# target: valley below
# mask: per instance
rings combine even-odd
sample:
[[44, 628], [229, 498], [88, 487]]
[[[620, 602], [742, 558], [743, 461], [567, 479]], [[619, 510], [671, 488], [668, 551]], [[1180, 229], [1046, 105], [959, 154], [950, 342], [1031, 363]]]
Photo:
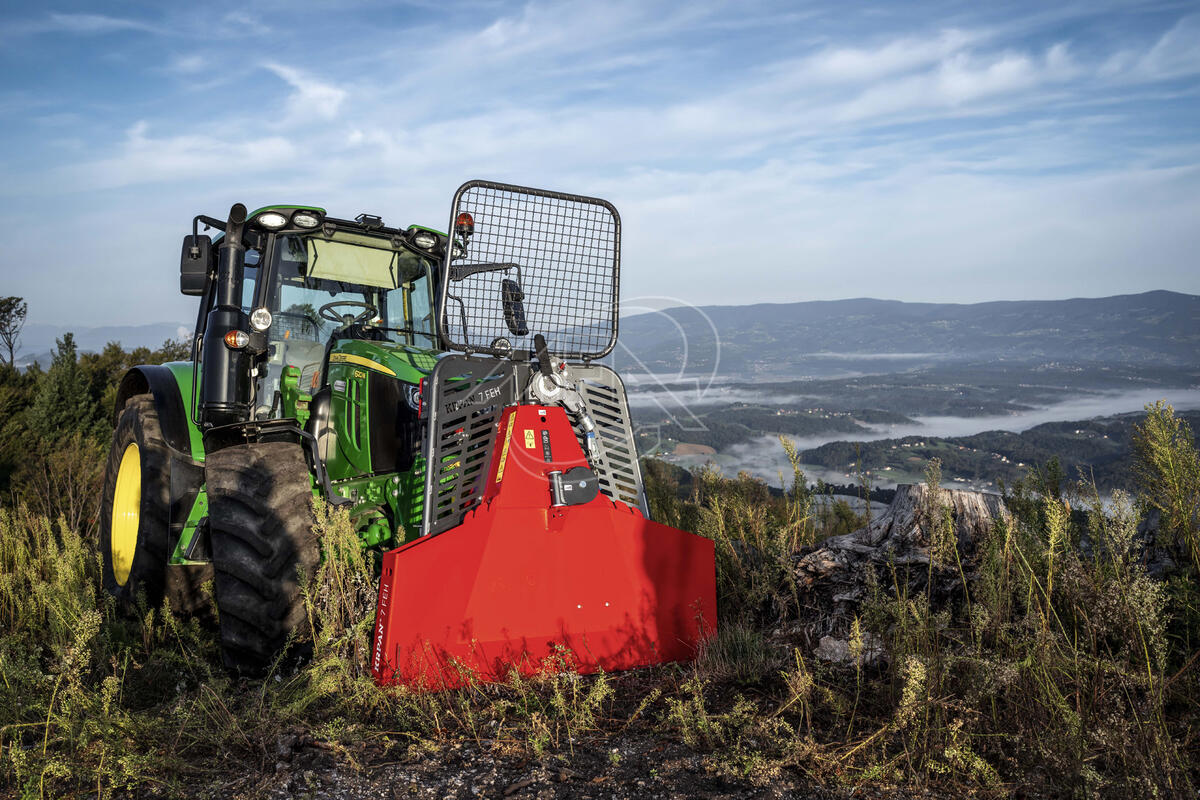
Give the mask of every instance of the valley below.
[[836, 485], [866, 481], [879, 489], [920, 481], [932, 458], [939, 458], [945, 480], [961, 487], [997, 492], [999, 480], [1011, 484], [1033, 466], [1057, 458], [1071, 480], [1086, 475], [1104, 492], [1129, 488], [1130, 433], [1147, 405], [1164, 400], [1197, 430], [1200, 422], [1200, 368], [1117, 364], [1015, 363], [996, 365], [943, 361], [902, 371], [834, 378], [782, 381], [730, 377], [667, 379], [642, 374], [630, 381], [630, 401], [641, 451], [690, 470], [710, 463], [730, 475], [745, 471], [778, 486], [781, 475], [790, 481], [792, 469], [779, 437], [787, 437], [799, 451], [800, 463], [808, 478]]

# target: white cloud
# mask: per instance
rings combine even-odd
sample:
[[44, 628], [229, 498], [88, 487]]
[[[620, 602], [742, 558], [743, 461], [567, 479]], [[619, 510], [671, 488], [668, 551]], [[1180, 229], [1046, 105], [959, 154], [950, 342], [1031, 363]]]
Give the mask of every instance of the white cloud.
[[937, 61], [958, 52], [981, 37], [978, 33], [948, 29], [931, 38], [919, 38], [905, 37], [893, 40], [872, 49], [853, 47], [827, 48], [813, 55], [778, 66], [778, 71], [786, 72], [795, 83], [861, 83], [908, 71]]
[[290, 85], [294, 91], [287, 101], [288, 116], [292, 120], [306, 120], [314, 116], [327, 120], [335, 118], [346, 97], [345, 90], [320, 81], [297, 69], [277, 63], [267, 62], [263, 66]]
[[1200, 15], [1191, 15], [1181, 19], [1157, 41], [1153, 47], [1140, 59], [1134, 68], [1136, 72], [1145, 77], [1162, 79], [1194, 74], [1200, 71]]
[[142, 185], [234, 173], [253, 173], [277, 169], [296, 157], [296, 149], [288, 139], [278, 136], [258, 136], [228, 141], [212, 135], [196, 133], [159, 137], [151, 136], [148, 122], [140, 119], [127, 130], [124, 142], [112, 154], [79, 166], [57, 170], [51, 174], [59, 179], [51, 182], [53, 189], [70, 192]]
[[203, 55], [197, 54], [175, 56], [168, 65], [167, 69], [171, 72], [183, 75], [193, 75], [204, 71], [208, 66], [208, 61]]
[[[979, 56], [966, 52], [957, 52], [939, 61], [936, 66], [917, 74], [877, 83], [836, 108], [833, 116], [840, 121], [866, 120], [912, 110], [959, 108], [980, 101], [1025, 92], [1072, 79], [1078, 74], [1065, 45], [1060, 43], [1052, 46], [1040, 60], [1021, 52], [1006, 52], [990, 56]], [[1037, 95], [1028, 94], [1025, 99], [1028, 104], [1037, 103]]]
[[262, 17], [257, 17], [241, 11], [233, 11], [224, 15], [222, 28], [225, 35], [236, 33], [246, 35], [261, 36], [271, 32], [271, 28], [264, 22]]
[[46, 22], [42, 26], [42, 30], [49, 32], [56, 31], [79, 34], [100, 34], [131, 30], [155, 33], [160, 32], [158, 28], [142, 21], [99, 14], [69, 13], [51, 13]]

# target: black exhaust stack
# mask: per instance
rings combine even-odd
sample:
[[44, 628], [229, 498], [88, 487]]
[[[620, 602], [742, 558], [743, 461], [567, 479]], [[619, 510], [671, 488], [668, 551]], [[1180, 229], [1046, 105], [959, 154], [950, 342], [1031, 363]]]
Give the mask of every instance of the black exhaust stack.
[[225, 334], [237, 330], [249, 332], [249, 320], [241, 308], [245, 248], [241, 240], [248, 209], [239, 203], [231, 207], [223, 238], [218, 247], [218, 264], [215, 289], [215, 305], [209, 313], [203, 342], [200, 396], [200, 423], [206, 428], [244, 421], [250, 416], [250, 355], [243, 349], [231, 349], [225, 343]]

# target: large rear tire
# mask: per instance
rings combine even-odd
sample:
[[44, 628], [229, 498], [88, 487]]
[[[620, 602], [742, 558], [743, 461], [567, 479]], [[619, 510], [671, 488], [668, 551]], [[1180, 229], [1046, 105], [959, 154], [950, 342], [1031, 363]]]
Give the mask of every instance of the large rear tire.
[[287, 443], [263, 443], [232, 446], [207, 455], [205, 467], [215, 587], [223, 659], [227, 668], [249, 675], [262, 675], [290, 641], [301, 644], [311, 638], [301, 587], [301, 576], [312, 577], [319, 563], [320, 551], [315, 531], [309, 470], [301, 446]]

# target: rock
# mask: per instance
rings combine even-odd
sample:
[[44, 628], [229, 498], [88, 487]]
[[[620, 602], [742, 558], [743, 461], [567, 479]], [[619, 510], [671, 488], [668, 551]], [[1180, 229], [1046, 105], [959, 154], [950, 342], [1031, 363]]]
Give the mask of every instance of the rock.
[[293, 734], [284, 734], [277, 739], [276, 746], [276, 752], [279, 758], [290, 759], [293, 751], [298, 743], [298, 737]]
[[[853, 664], [856, 660], [850, 641], [846, 639], [839, 639], [832, 636], [823, 636], [813, 654], [823, 660], [836, 663], [846, 663]], [[860, 661], [859, 666], [867, 666], [878, 660], [885, 653], [882, 643], [873, 633], [862, 631], [862, 650], [858, 657]]]

